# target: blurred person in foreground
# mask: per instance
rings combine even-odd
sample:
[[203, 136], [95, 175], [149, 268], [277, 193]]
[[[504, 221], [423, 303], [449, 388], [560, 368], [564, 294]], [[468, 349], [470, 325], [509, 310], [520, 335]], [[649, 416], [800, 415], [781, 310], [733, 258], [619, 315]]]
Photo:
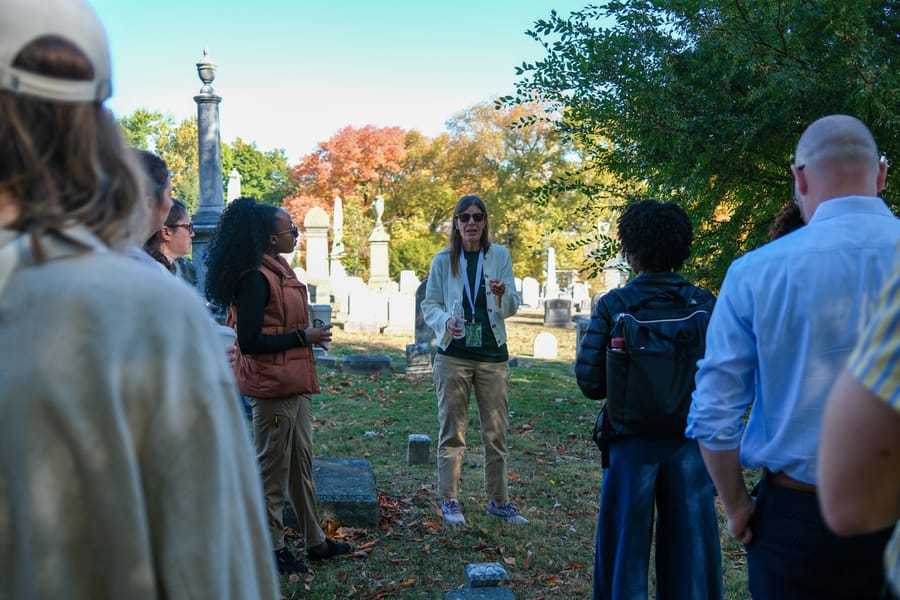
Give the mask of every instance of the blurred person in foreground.
[[227, 324], [236, 329], [238, 353], [234, 371], [240, 392], [251, 399], [253, 433], [267, 508], [271, 542], [281, 574], [302, 573], [308, 570], [294, 555], [286, 544], [283, 515], [286, 491], [303, 530], [309, 560], [318, 561], [349, 553], [350, 545], [327, 538], [319, 523], [315, 486], [312, 474], [313, 438], [312, 394], [320, 392], [312, 346], [332, 340], [331, 323], [320, 327], [310, 327], [307, 289], [281, 254], [293, 251], [300, 233], [285, 209], [255, 202], [252, 198], [238, 198], [225, 207], [206, 253], [206, 296], [220, 306], [229, 307]]
[[820, 485], [819, 499], [826, 523], [839, 535], [851, 535], [874, 531], [894, 525], [894, 533], [885, 553], [886, 586], [885, 599], [900, 599], [900, 526], [895, 525], [900, 518], [900, 261], [897, 261], [892, 279], [881, 294], [881, 307], [868, 326], [849, 361], [848, 366], [838, 379], [830, 394], [823, 421], [819, 455], [818, 474]]
[[277, 577], [267, 543], [259, 481], [221, 344], [200, 298], [164, 273], [136, 267], [134, 260], [116, 252], [147, 237], [142, 168], [122, 142], [116, 122], [103, 104], [111, 92], [107, 37], [94, 12], [80, 0], [0, 0], [0, 239], [0, 598], [124, 598], [135, 600], [166, 598], [278, 598]]
[[[169, 215], [174, 202], [171, 196], [172, 185], [168, 167], [164, 160], [156, 154], [146, 150], [132, 149], [143, 169], [147, 191], [147, 203], [150, 215], [144, 237], [147, 241], [142, 248], [136, 245], [129, 248], [128, 253], [131, 257], [146, 263], [156, 266], [157, 257], [151, 256], [146, 247], [146, 243], [153, 239], [160, 230]], [[165, 264], [161, 265], [167, 268]]]
[[[509, 375], [507, 337], [504, 320], [517, 312], [520, 301], [516, 290], [509, 251], [502, 245], [491, 243], [488, 212], [482, 200], [477, 195], [465, 195], [455, 205], [447, 247], [434, 257], [427, 280], [422, 308], [425, 321], [436, 333], [438, 349], [434, 360], [433, 375], [438, 404], [439, 436], [437, 455], [439, 488], [442, 515], [446, 523], [463, 524], [465, 520], [458, 497], [470, 397], [474, 389], [481, 425], [484, 460], [484, 489], [488, 499], [487, 514], [514, 524], [528, 523], [509, 502], [507, 480], [507, 436], [509, 413]], [[455, 315], [454, 304], [460, 307]]]
[[[892, 271], [900, 238], [900, 223], [878, 195], [884, 187], [888, 164], [880, 160], [873, 134], [857, 118], [835, 114], [812, 122], [799, 139], [792, 167], [795, 197], [806, 225], [735, 260], [726, 274], [707, 334], [705, 357], [700, 361], [686, 435], [697, 439], [728, 519], [728, 532], [747, 547], [749, 591], [754, 598], [847, 599], [879, 598], [883, 577], [881, 557], [890, 530], [848, 538], [836, 537], [825, 525], [817, 500], [817, 454], [822, 417], [828, 393], [877, 307], [878, 294]], [[745, 484], [742, 467], [763, 470], [763, 478], [751, 496]]]

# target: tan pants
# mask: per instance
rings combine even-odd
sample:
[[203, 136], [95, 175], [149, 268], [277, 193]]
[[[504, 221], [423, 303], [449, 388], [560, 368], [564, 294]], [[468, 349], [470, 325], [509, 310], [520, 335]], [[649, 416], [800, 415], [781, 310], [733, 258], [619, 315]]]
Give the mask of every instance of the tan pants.
[[461, 359], [438, 354], [434, 358], [433, 375], [438, 401], [439, 435], [437, 455], [439, 494], [446, 498], [457, 498], [463, 457], [466, 446], [465, 437], [470, 397], [473, 388], [479, 412], [483, 447], [484, 473], [484, 488], [486, 496], [497, 503], [507, 502], [507, 447], [509, 376], [508, 362], [492, 363]]
[[286, 490], [289, 496], [300, 525], [304, 530], [307, 547], [312, 547], [325, 542], [325, 535], [319, 524], [315, 487], [312, 476], [312, 432], [313, 420], [311, 399], [307, 394], [274, 399], [252, 399], [254, 441], [263, 484], [263, 488], [274, 550], [279, 550], [284, 547], [284, 533], [283, 514]]

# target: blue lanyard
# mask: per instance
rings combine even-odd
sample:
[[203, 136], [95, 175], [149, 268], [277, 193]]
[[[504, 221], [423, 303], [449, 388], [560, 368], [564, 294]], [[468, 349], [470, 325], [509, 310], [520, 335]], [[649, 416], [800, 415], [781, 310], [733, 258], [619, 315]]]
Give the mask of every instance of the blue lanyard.
[[464, 256], [464, 252], [461, 250], [459, 259], [461, 272], [463, 275], [466, 298], [470, 304], [473, 323], [475, 319], [475, 303], [476, 295], [479, 289], [482, 275], [483, 263], [483, 251], [479, 251], [475, 279], [476, 285], [474, 295], [469, 282], [466, 262]]

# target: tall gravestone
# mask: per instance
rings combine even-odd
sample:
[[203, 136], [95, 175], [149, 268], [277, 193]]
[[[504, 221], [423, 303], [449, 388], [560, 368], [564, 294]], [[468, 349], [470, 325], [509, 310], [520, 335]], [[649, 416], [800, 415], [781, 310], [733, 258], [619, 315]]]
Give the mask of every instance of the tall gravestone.
[[241, 175], [234, 167], [229, 174], [226, 190], [226, 202], [229, 203], [240, 197], [241, 197]]
[[217, 67], [209, 55], [208, 49], [204, 49], [201, 61], [196, 64], [198, 75], [203, 84], [198, 94], [194, 97], [198, 112], [198, 163], [199, 185], [199, 205], [192, 217], [193, 226], [195, 235], [192, 246], [192, 261], [197, 268], [197, 286], [201, 291], [205, 287], [205, 258], [212, 235], [215, 229], [224, 206], [220, 133], [219, 126], [219, 105], [222, 99], [214, 91], [212, 87]]
[[559, 287], [557, 278], [555, 250], [552, 246], [547, 249], [546, 278], [546, 283], [544, 293], [545, 300], [559, 297]]
[[335, 197], [333, 202], [332, 243], [330, 257], [329, 280], [336, 309], [338, 314], [344, 316], [348, 313], [347, 296], [347, 274], [342, 262], [345, 252], [343, 240], [343, 206], [341, 197]]
[[390, 280], [389, 271], [389, 257], [388, 250], [390, 235], [385, 231], [382, 220], [384, 209], [384, 204], [382, 196], [376, 196], [373, 206], [376, 217], [375, 226], [368, 240], [370, 255], [370, 268], [368, 284], [370, 288], [379, 289]]
[[309, 210], [304, 219], [304, 233], [306, 245], [306, 267], [307, 283], [310, 289], [311, 299], [314, 303], [330, 303], [328, 243], [329, 220], [327, 213], [319, 207], [314, 207]]

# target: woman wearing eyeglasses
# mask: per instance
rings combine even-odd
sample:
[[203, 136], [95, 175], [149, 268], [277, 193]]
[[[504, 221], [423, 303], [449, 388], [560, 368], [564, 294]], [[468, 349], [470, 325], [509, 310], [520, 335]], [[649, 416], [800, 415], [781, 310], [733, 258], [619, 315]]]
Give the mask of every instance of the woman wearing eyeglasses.
[[194, 234], [186, 205], [173, 197], [171, 208], [160, 230], [153, 234], [144, 245], [144, 250], [167, 269], [171, 273], [176, 274], [176, 260], [190, 253]]
[[227, 324], [237, 330], [238, 350], [234, 370], [240, 392], [251, 399], [254, 438], [278, 569], [283, 574], [306, 572], [307, 568], [297, 560], [285, 544], [283, 517], [285, 490], [289, 494], [292, 505], [305, 532], [309, 560], [321, 560], [349, 552], [349, 545], [328, 540], [320, 527], [312, 471], [312, 394], [320, 392], [312, 346], [329, 342], [332, 336], [330, 324], [319, 327], [309, 327], [307, 289], [281, 254], [293, 251], [299, 234], [288, 213], [279, 207], [256, 203], [252, 198], [239, 198], [225, 208], [212, 238], [206, 260], [206, 294], [209, 299], [229, 309]]
[[458, 495], [470, 395], [474, 391], [481, 423], [484, 465], [484, 485], [487, 498], [487, 514], [518, 524], [528, 523], [509, 502], [507, 487], [507, 448], [509, 372], [506, 328], [503, 320], [517, 313], [520, 300], [515, 288], [510, 254], [505, 247], [490, 242], [489, 221], [486, 207], [477, 195], [466, 195], [459, 200], [454, 210], [447, 247], [434, 257], [427, 280], [425, 298], [422, 304], [424, 319], [436, 334], [438, 347], [433, 366], [433, 375], [438, 401], [439, 435], [437, 455], [439, 488], [443, 518], [448, 523], [465, 523]]

